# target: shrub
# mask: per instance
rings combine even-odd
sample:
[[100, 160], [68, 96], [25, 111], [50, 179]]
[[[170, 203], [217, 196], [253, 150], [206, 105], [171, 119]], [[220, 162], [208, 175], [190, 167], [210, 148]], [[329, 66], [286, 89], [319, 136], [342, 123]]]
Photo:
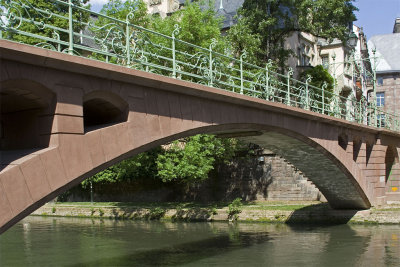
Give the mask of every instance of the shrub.
[[231, 220], [237, 220], [238, 218], [238, 214], [242, 212], [241, 207], [242, 207], [241, 198], [237, 198], [233, 200], [231, 204], [228, 205], [228, 219]]

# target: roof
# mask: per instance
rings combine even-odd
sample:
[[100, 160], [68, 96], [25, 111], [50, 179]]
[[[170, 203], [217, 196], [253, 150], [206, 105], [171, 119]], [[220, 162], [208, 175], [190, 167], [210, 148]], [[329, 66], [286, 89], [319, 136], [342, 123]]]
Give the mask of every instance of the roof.
[[[239, 8], [243, 6], [244, 0], [214, 0], [214, 9], [216, 12], [218, 16], [222, 16], [224, 17], [223, 22], [222, 29], [226, 29], [231, 27], [232, 26], [237, 22], [235, 18], [236, 15]], [[180, 5], [184, 5], [186, 1], [187, 0], [178, 0], [180, 4]], [[205, 4], [202, 8], [206, 8], [209, 5]], [[195, 0], [188, 0], [192, 2]], [[221, 1], [222, 1], [222, 9], [221, 6]]]
[[[236, 23], [235, 18], [236, 15], [238, 10], [243, 4], [244, 0], [222, 0], [219, 0], [215, 1], [215, 8], [217, 12], [218, 15], [221, 15], [225, 17], [224, 19], [222, 28], [225, 29], [225, 28], [229, 28], [235, 24]], [[221, 6], [221, 1], [222, 1], [222, 9], [220, 8]]]
[[369, 54], [373, 55], [372, 51], [375, 47], [376, 51], [377, 65], [377, 72], [395, 72], [400, 71], [400, 33], [395, 33], [391, 34], [379, 35], [372, 36], [368, 42]]
[[[230, 28], [232, 26], [236, 23], [235, 17], [239, 8], [243, 5], [244, 0], [220, 0], [215, 0], [214, 9], [217, 13], [218, 16], [222, 16], [224, 17], [223, 22], [222, 29]], [[222, 1], [222, 9], [221, 6], [221, 1]], [[179, 0], [182, 1], [184, 0]]]

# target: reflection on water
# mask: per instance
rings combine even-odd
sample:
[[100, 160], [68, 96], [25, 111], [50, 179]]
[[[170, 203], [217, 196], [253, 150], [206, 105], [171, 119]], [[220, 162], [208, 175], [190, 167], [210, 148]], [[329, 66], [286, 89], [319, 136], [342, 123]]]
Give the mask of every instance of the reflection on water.
[[266, 266], [400, 266], [400, 225], [382, 226], [350, 226], [346, 225], [334, 226], [291, 226], [280, 224], [248, 223], [239, 224], [217, 223], [170, 223], [98, 220], [71, 218], [54, 218], [28, 217], [0, 236], [0, 266], [139, 266], [154, 265], [158, 266], [169, 265], [192, 266], [209, 265]]

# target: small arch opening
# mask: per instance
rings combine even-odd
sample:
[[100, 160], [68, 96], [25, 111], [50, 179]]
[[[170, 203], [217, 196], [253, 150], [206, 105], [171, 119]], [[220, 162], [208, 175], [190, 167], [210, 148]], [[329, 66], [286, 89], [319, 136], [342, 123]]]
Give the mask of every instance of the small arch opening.
[[123, 122], [127, 121], [128, 113], [128, 104], [121, 98], [113, 93], [101, 91], [95, 91], [84, 96], [83, 103], [84, 124], [85, 132], [95, 130], [106, 126]]
[[48, 147], [49, 144], [55, 105], [55, 94], [40, 84], [32, 81], [24, 80], [11, 80], [2, 82], [0, 92], [0, 111], [1, 125], [0, 146], [1, 150], [16, 150]]

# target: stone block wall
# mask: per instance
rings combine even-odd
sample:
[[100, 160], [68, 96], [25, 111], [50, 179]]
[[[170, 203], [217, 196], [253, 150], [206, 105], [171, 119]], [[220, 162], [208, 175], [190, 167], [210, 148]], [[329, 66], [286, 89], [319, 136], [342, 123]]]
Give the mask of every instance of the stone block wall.
[[233, 160], [229, 165], [222, 165], [217, 169], [218, 177], [207, 180], [200, 190], [199, 196], [204, 198], [207, 194], [207, 187], [211, 188], [210, 184], [213, 184], [215, 193], [218, 199], [215, 200], [225, 200], [229, 201], [239, 196], [244, 200], [248, 201], [259, 200], [283, 200], [287, 201], [298, 200], [326, 200], [313, 183], [306, 178], [303, 174], [285, 159], [277, 155], [265, 151], [261, 155], [247, 158]]

